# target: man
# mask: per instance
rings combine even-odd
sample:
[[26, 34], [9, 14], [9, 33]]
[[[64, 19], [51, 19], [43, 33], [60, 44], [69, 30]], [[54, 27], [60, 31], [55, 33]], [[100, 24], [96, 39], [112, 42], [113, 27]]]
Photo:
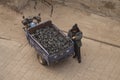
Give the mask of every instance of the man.
[[35, 17], [28, 16], [30, 17], [25, 18], [25, 16], [23, 16], [22, 24], [25, 26], [24, 29], [27, 28], [35, 27], [35, 26], [41, 22], [41, 19], [40, 14], [39, 12], [38, 16], [33, 16]]
[[75, 56], [74, 54], [73, 58], [77, 57], [78, 61], [79, 64], [81, 61], [81, 57], [80, 48], [82, 45], [81, 38], [82, 40], [82, 33], [79, 29], [76, 23], [68, 33], [68, 35], [72, 40], [74, 43], [74, 48]]

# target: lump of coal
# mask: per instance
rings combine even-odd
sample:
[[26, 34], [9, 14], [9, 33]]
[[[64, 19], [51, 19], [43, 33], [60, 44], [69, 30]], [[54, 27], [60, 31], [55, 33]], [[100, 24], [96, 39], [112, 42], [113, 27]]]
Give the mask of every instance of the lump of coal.
[[41, 29], [35, 31], [34, 36], [37, 41], [47, 50], [49, 54], [60, 53], [60, 51], [61, 51], [69, 47], [71, 44], [70, 40], [65, 38], [66, 37], [62, 35], [62, 34], [52, 27], [48, 26], [47, 26], [43, 28], [39, 28]]

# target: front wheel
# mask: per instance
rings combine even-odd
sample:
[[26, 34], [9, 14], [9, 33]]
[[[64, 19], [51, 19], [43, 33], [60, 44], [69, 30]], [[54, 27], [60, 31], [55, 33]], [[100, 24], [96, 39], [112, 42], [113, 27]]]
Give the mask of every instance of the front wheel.
[[43, 59], [41, 55], [37, 54], [37, 56], [39, 63], [43, 65], [47, 65], [47, 63], [45, 59], [44, 58]]

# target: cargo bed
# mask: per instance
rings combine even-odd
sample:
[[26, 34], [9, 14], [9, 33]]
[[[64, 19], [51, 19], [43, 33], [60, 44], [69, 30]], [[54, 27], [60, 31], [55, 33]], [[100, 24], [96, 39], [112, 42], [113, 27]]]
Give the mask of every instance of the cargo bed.
[[52, 21], [45, 21], [47, 22], [43, 22], [36, 26], [32, 28], [30, 28], [27, 30], [25, 30], [27, 39], [28, 41], [31, 45], [32, 46], [36, 49], [41, 60], [39, 61], [43, 63], [41, 64], [47, 64], [49, 65], [53, 63], [58, 62], [68, 57], [74, 53], [73, 47], [73, 43], [71, 39], [67, 37], [64, 33], [59, 30], [61, 29], [58, 29], [53, 23], [52, 25]]

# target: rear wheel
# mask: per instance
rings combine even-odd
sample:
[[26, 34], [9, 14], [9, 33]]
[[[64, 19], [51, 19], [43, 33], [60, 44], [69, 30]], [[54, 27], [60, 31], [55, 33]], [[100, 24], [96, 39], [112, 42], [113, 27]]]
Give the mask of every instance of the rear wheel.
[[41, 55], [37, 54], [37, 56], [39, 63], [43, 65], [47, 65], [47, 63], [45, 59], [44, 58], [43, 59]]

